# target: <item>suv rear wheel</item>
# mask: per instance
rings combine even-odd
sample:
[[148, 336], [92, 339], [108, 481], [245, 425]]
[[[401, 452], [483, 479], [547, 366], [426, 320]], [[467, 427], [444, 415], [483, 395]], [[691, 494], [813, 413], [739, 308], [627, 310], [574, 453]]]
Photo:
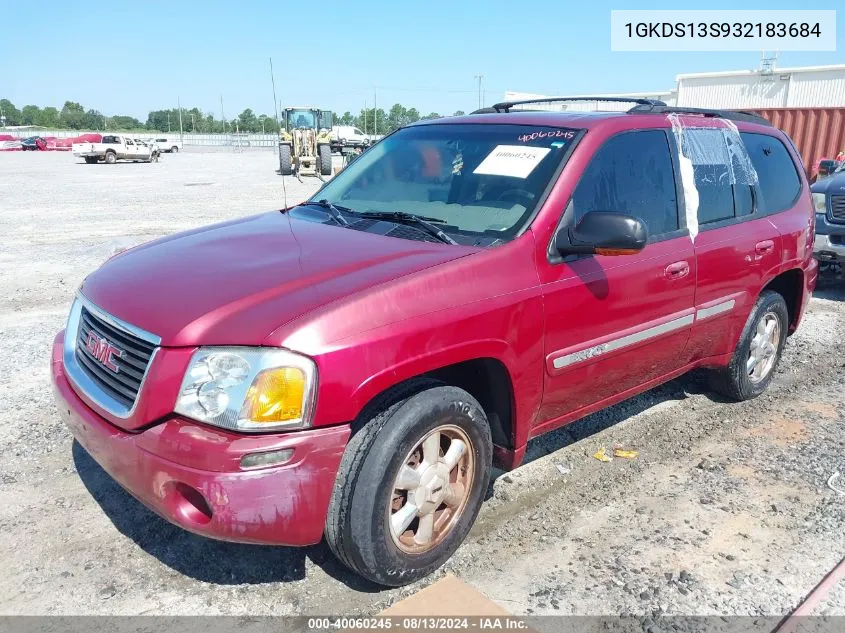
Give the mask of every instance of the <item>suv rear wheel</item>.
[[422, 578], [441, 566], [455, 551], [468, 533], [480, 509], [488, 485], [492, 446], [489, 424], [479, 403], [467, 391], [431, 381], [422, 381], [400, 387], [351, 439], [344, 453], [330, 505], [326, 528], [326, 539], [331, 549], [344, 564], [368, 579], [384, 585], [401, 586]]
[[751, 399], [763, 393], [771, 381], [776, 367], [780, 359], [787, 334], [788, 324], [788, 312], [785, 300], [779, 293], [772, 291], [764, 291], [757, 299], [741, 335], [729, 366], [713, 371], [711, 384], [714, 390], [732, 399], [739, 401]]

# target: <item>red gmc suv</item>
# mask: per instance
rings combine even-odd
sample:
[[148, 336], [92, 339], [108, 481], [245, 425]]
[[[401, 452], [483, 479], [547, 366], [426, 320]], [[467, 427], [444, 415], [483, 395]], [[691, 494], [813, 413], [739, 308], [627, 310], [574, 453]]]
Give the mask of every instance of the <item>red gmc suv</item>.
[[751, 399], [767, 389], [788, 335], [798, 326], [816, 280], [813, 202], [799, 157], [788, 137], [755, 115], [672, 108], [656, 101], [636, 100], [628, 112], [576, 113], [527, 111], [509, 102], [470, 115], [415, 124], [384, 138], [302, 204], [163, 238], [116, 255], [84, 280], [73, 303], [66, 328], [54, 340], [51, 369], [60, 411], [78, 441], [126, 490], [166, 519], [196, 534], [231, 541], [299, 546], [325, 541], [348, 567], [379, 584], [403, 585], [430, 573], [448, 559], [467, 535], [485, 496], [492, 462], [509, 469], [520, 465], [528, 440], [699, 367], [712, 370], [714, 388], [736, 400]]

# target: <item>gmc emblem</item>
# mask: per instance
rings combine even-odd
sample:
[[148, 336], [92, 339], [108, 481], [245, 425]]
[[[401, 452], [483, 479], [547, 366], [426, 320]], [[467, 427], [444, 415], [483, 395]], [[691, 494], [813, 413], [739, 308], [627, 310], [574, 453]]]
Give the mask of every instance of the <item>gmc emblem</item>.
[[96, 360], [114, 373], [119, 373], [119, 368], [114, 361], [115, 358], [122, 358], [124, 355], [124, 351], [116, 347], [105, 338], [99, 336], [90, 330], [85, 343], [86, 347]]

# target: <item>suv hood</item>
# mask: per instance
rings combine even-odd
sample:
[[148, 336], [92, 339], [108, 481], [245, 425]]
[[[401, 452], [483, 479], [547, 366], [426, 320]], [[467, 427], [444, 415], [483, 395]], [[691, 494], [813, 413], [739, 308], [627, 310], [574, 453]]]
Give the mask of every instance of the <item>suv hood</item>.
[[845, 172], [840, 172], [824, 178], [821, 180], [816, 182], [811, 185], [811, 192], [816, 193], [845, 194]]
[[327, 303], [402, 276], [473, 253], [475, 248], [406, 240], [295, 219], [277, 211], [174, 235], [133, 248], [112, 258], [83, 281], [82, 292], [93, 303], [117, 317], [161, 337], [163, 346], [230, 345], [259, 345], [277, 327]]

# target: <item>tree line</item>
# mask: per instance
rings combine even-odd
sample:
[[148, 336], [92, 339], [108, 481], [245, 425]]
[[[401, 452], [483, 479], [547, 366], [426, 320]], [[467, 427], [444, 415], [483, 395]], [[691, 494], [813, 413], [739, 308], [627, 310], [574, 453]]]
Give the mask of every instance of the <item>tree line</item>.
[[[180, 128], [180, 110], [176, 108], [150, 111], [145, 122], [128, 115], [107, 116], [95, 109], [86, 109], [78, 102], [66, 101], [61, 109], [50, 107], [41, 108], [35, 105], [25, 105], [19, 111], [9, 99], [0, 99], [0, 124], [8, 126], [33, 125], [54, 129], [105, 131], [139, 131], [178, 132]], [[181, 108], [181, 127], [185, 133], [230, 133], [234, 132], [277, 133], [280, 129], [274, 115], [258, 114], [248, 108], [232, 119], [216, 118], [213, 112], [204, 112], [199, 108]], [[440, 118], [440, 113], [432, 112], [423, 116], [414, 107], [409, 108], [397, 103], [388, 110], [371, 108], [363, 109], [356, 115], [349, 111], [339, 115], [335, 112], [335, 125], [353, 125], [368, 134], [386, 134], [398, 128], [420, 120]], [[465, 114], [459, 110], [454, 115]]]

